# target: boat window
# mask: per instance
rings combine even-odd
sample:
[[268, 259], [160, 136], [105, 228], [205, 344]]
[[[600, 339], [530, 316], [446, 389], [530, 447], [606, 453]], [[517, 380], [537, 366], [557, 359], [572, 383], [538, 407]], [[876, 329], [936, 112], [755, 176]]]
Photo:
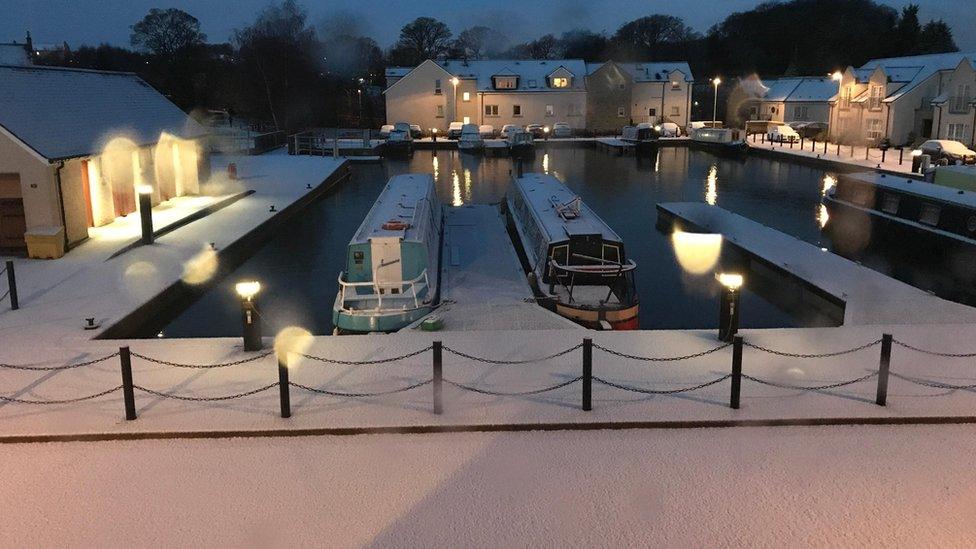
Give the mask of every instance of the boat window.
[[620, 263], [620, 258], [619, 247], [615, 245], [607, 244], [603, 244], [603, 259], [606, 261], [616, 263]]
[[886, 213], [893, 214], [897, 214], [899, 206], [900, 201], [900, 197], [894, 194], [886, 193], [884, 199], [882, 206], [882, 210]]
[[940, 207], [935, 205], [927, 203], [922, 205], [919, 217], [919, 222], [929, 225], [934, 226], [938, 225], [941, 209]]
[[353, 255], [355, 265], [362, 265], [364, 262], [364, 252], [360, 251], [356, 251]]
[[561, 265], [568, 265], [569, 245], [562, 245], [553, 247], [552, 252], [552, 261]]

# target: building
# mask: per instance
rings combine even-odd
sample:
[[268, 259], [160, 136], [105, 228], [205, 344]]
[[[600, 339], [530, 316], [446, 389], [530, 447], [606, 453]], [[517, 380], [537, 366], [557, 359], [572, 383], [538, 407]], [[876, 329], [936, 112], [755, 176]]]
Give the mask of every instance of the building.
[[154, 203], [199, 191], [199, 182], [209, 177], [209, 157], [201, 142], [207, 131], [135, 74], [48, 67], [0, 65], [0, 247], [7, 249], [28, 249], [32, 256], [42, 255], [29, 248], [32, 240], [55, 238], [67, 249], [87, 239], [89, 228], [103, 225], [137, 210], [136, 190], [150, 189]]
[[828, 123], [830, 115], [830, 102], [837, 95], [838, 83], [829, 77], [788, 77], [772, 79], [761, 79], [757, 77], [740, 79], [736, 91], [730, 95], [730, 112], [735, 112], [740, 120], [780, 122], [787, 124], [793, 122], [813, 122]]
[[415, 67], [391, 67], [386, 70], [387, 87], [385, 91], [387, 123], [407, 122], [444, 131], [452, 121], [492, 125], [498, 128], [506, 124], [526, 125], [535, 123], [548, 126], [561, 121], [576, 129], [616, 131], [633, 121], [673, 121], [687, 126], [691, 100], [691, 72], [686, 63], [587, 63], [578, 59], [562, 60], [428, 60]]
[[894, 145], [912, 144], [925, 139], [955, 139], [971, 145], [974, 140], [973, 129], [976, 124], [976, 106], [972, 103], [976, 89], [976, 52], [960, 53], [948, 53], [872, 60], [859, 68], [849, 67], [840, 73], [839, 94], [831, 103], [830, 124], [832, 138], [839, 141], [862, 143], [877, 143], [887, 138]]

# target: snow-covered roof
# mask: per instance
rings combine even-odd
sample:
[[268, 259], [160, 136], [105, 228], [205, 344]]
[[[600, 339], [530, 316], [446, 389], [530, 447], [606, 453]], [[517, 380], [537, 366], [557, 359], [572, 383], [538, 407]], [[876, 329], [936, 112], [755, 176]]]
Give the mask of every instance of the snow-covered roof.
[[761, 81], [765, 91], [760, 98], [765, 101], [778, 102], [828, 102], [837, 94], [838, 84], [830, 78], [824, 77], [787, 77], [789, 78], [769, 79]]
[[920, 197], [962, 206], [969, 209], [976, 209], [976, 193], [918, 180], [890, 175], [865, 172], [845, 175], [845, 177], [863, 182], [883, 189], [887, 189], [915, 195]]
[[413, 67], [387, 67], [385, 70], [385, 77], [403, 77], [413, 69]]
[[[492, 76], [504, 75], [519, 76], [518, 91], [553, 91], [547, 85], [546, 78], [561, 66], [575, 75], [569, 88], [563, 88], [559, 90], [581, 91], [585, 88], [584, 77], [586, 73], [586, 63], [579, 59], [558, 59], [556, 60], [445, 60], [436, 62], [445, 70], [458, 78], [476, 81], [476, 89], [480, 91], [494, 91]], [[514, 90], [503, 90], [509, 92]]]
[[[436, 194], [432, 175], [420, 173], [398, 175], [391, 178], [367, 214], [350, 243], [355, 244], [367, 243], [371, 238], [382, 237], [400, 237], [405, 241], [421, 241], [429, 233], [428, 228], [431, 218], [430, 214], [433, 208], [440, 208], [439, 204], [435, 204]], [[399, 221], [407, 224], [407, 228], [398, 230], [384, 229], [383, 225], [390, 221]]]
[[934, 54], [870, 60], [855, 71], [859, 80], [869, 78], [874, 69], [881, 67], [884, 71], [890, 82], [905, 84], [892, 92], [889, 88], [885, 102], [894, 101], [940, 71], [955, 69], [964, 59], [968, 59], [976, 70], [976, 52], [956, 52], [951, 53]]
[[564, 219], [556, 210], [554, 203], [565, 205], [570, 204], [579, 197], [554, 176], [538, 173], [528, 173], [515, 180], [515, 185], [523, 195], [541, 229], [545, 231], [547, 241], [551, 243], [564, 241], [573, 236], [598, 235], [605, 241], [622, 242], [621, 238], [591, 209], [584, 203], [580, 202], [580, 214], [577, 218]]
[[[635, 82], [659, 82], [668, 81], [671, 73], [679, 70], [684, 76], [684, 81], [689, 82], [695, 81], [689, 66], [687, 62], [614, 62], [631, 76]], [[603, 67], [607, 62], [591, 62], [586, 64], [587, 74], [591, 74]]]
[[24, 44], [12, 43], [0, 43], [0, 65], [30, 66], [32, 62]]
[[0, 66], [0, 125], [46, 159], [53, 160], [96, 154], [114, 137], [123, 136], [142, 146], [156, 143], [163, 132], [182, 138], [196, 138], [206, 134], [206, 130], [165, 97], [133, 73], [125, 73], [45, 67]]

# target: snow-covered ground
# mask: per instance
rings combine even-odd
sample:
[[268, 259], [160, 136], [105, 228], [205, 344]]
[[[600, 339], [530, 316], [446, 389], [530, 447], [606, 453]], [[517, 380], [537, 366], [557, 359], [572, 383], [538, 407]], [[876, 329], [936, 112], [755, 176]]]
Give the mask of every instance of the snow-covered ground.
[[556, 546], [617, 547], [828, 547], [971, 547], [976, 545], [976, 439], [973, 426], [863, 426], [406, 435], [0, 445], [0, 488], [7, 502], [0, 520], [5, 545], [23, 547], [191, 546], [273, 547], [523, 547]]
[[[0, 336], [5, 344], [0, 349], [0, 355], [15, 345], [6, 345], [12, 340], [25, 342], [34, 348], [68, 346], [88, 340], [95, 333], [82, 330], [85, 318], [93, 317], [106, 328], [182, 278], [189, 281], [205, 282], [219, 267], [219, 255], [209, 251], [211, 241], [219, 251], [275, 215], [268, 210], [273, 203], [279, 212], [317, 186], [343, 164], [343, 159], [287, 155], [279, 152], [258, 156], [213, 156], [212, 178], [203, 190], [214, 197], [188, 197], [172, 201], [154, 210], [155, 227], [161, 227], [226, 196], [250, 190], [254, 193], [220, 210], [160, 237], [153, 246], [142, 246], [109, 260], [111, 254], [128, 244], [140, 233], [138, 216], [128, 216], [106, 227], [94, 229], [91, 238], [58, 260], [15, 259], [21, 310], [11, 312], [6, 303], [0, 304]], [[237, 163], [239, 179], [231, 180], [225, 176], [228, 162]]]
[[837, 154], [838, 149], [836, 144], [828, 144], [826, 153], [824, 153], [823, 143], [818, 143], [814, 150], [812, 141], [805, 141], [802, 150], [799, 143], [794, 143], [792, 150], [788, 143], [761, 143], [758, 135], [754, 135], [746, 141], [750, 147], [768, 150], [783, 154], [814, 159], [820, 159], [849, 165], [867, 170], [879, 168], [894, 173], [911, 173], [912, 159], [910, 154], [911, 150], [906, 148], [899, 164], [899, 152], [896, 148], [888, 150], [882, 160], [882, 152], [878, 149], [868, 149], [863, 146], [855, 146], [841, 145], [839, 154]]

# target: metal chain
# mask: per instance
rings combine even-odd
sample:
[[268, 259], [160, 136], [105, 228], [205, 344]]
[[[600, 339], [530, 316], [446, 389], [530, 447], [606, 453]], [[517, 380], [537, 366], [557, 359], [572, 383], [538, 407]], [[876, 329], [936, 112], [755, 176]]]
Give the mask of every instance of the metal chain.
[[773, 382], [765, 380], [744, 374], [742, 374], [742, 378], [747, 379], [765, 385], [786, 389], [808, 391], [824, 390], [858, 383], [877, 376], [878, 372], [872, 372], [861, 377], [846, 381], [816, 386], [802, 386]]
[[891, 340], [896, 344], [905, 348], [921, 353], [929, 355], [953, 358], [963, 358], [976, 357], [976, 353], [948, 353], [932, 351], [916, 347], [905, 343], [895, 339]]
[[167, 393], [160, 392], [137, 385], [133, 385], [133, 388], [149, 394], [165, 398], [187, 401], [222, 401], [234, 399], [257, 394], [272, 388], [278, 386], [277, 382], [252, 390], [230, 395], [218, 397], [193, 397], [183, 396]]
[[850, 349], [834, 352], [818, 354], [813, 354], [791, 353], [772, 349], [764, 347], [744, 341], [743, 345], [753, 348], [760, 351], [776, 355], [795, 358], [824, 358], [837, 356], [854, 353], [874, 346], [882, 343], [882, 338], [876, 340]]
[[582, 380], [584, 376], [578, 376], [576, 378], [554, 385], [535, 390], [516, 392], [509, 392], [491, 391], [484, 389], [480, 389], [472, 386], [466, 385], [446, 379], [443, 381], [460, 389], [485, 395], [500, 396], [525, 396], [543, 393], [551, 391], [571, 385]]
[[154, 363], [178, 368], [201, 369], [221, 368], [231, 366], [257, 361], [273, 354], [273, 350], [243, 359], [229, 362], [213, 364], [190, 364], [173, 362], [157, 359], [134, 352], [130, 352], [132, 356]]
[[354, 393], [331, 391], [323, 389], [315, 388], [294, 382], [289, 382], [289, 385], [296, 387], [315, 393], [343, 397], [365, 397], [387, 395], [409, 391], [426, 385], [432, 383], [433, 379], [428, 380], [397, 389], [386, 391], [366, 393]]
[[0, 401], [24, 404], [39, 404], [43, 405], [52, 404], [59, 404], [72, 403], [94, 399], [107, 395], [122, 389], [122, 384], [111, 389], [90, 395], [75, 398], [54, 400], [39, 400], [23, 399], [5, 396], [0, 396]]
[[592, 345], [598, 349], [613, 355], [620, 357], [634, 360], [654, 362], [663, 362], [680, 361], [692, 359], [707, 355], [713, 353], [731, 346], [731, 343], [726, 343], [716, 347], [700, 352], [683, 356], [669, 357], [649, 357], [637, 355], [632, 355], [616, 351], [595, 343]]
[[406, 359], [426, 352], [432, 349], [432, 345], [425, 348], [400, 356], [384, 359], [357, 361], [351, 361], [332, 359], [299, 353], [299, 356], [316, 361], [327, 363], [343, 365], [372, 365], [388, 363]]
[[540, 358], [524, 360], [493, 360], [475, 356], [462, 352], [446, 346], [441, 347], [446, 351], [460, 357], [479, 362], [491, 364], [508, 365], [517, 365], [541, 362], [560, 357], [583, 347], [582, 342], [572, 347], [556, 353]]
[[976, 388], [976, 383], [967, 385], [956, 385], [939, 382], [926, 381], [906, 376], [891, 372], [890, 375], [909, 382], [922, 386], [934, 388], [954, 390], [963, 390]]
[[0, 297], [0, 302], [1, 302], [7, 298], [9, 296], [10, 292], [9, 290], [6, 292], [1, 296]]
[[657, 394], [664, 395], [695, 391], [724, 381], [732, 377], [731, 373], [704, 383], [695, 386], [666, 390], [658, 390], [646, 389], [625, 385], [619, 384], [594, 376], [592, 379], [597, 382], [608, 386], [628, 391], [646, 394]]
[[12, 364], [0, 363], [0, 368], [34, 371], [57, 371], [78, 368], [88, 366], [108, 360], [119, 355], [120, 353], [116, 352], [100, 358], [78, 363], [58, 366], [42, 367], [44, 366], [33, 366]]

